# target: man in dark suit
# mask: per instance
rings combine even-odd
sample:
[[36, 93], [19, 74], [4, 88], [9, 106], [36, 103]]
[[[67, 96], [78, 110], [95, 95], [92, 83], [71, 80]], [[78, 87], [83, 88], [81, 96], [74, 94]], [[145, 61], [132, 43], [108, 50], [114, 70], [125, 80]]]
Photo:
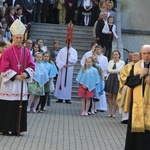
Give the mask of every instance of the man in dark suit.
[[105, 21], [107, 21], [107, 14], [108, 16], [107, 12], [104, 12], [103, 15], [103, 19], [99, 19], [97, 23], [96, 30], [96, 37], [97, 43], [103, 47], [104, 47], [104, 45], [103, 40], [104, 36], [102, 32], [103, 28], [105, 24]]
[[32, 17], [34, 6], [34, 0], [22, 0], [22, 6], [24, 10], [24, 14], [26, 17], [27, 24], [28, 23], [32, 21]]
[[33, 19], [34, 22], [41, 22], [41, 13], [43, 2], [43, 0], [34, 0], [34, 6]]
[[150, 146], [150, 141], [149, 143], [150, 135], [150, 130], [149, 125], [150, 119], [149, 115], [150, 109], [149, 104], [150, 106], [150, 97], [149, 95], [150, 91], [149, 87], [150, 87], [149, 65], [150, 59], [150, 45], [143, 45], [141, 49], [141, 57], [142, 59], [136, 63], [135, 63], [130, 72], [130, 75], [127, 77], [126, 84], [128, 87], [132, 88], [132, 92], [130, 101], [130, 105], [128, 125], [126, 137], [125, 147], [124, 150], [149, 150]]
[[96, 21], [99, 17], [100, 9], [99, 8], [99, 4], [100, 0], [93, 0], [92, 3], [93, 4], [92, 11], [92, 27]]
[[77, 0], [77, 11], [78, 9], [77, 18], [77, 25], [83, 25], [83, 22], [84, 18], [83, 20], [84, 16], [82, 15], [83, 9], [83, 0]]
[[77, 7], [77, 0], [65, 0], [66, 14], [66, 24], [68, 24], [71, 20], [73, 24], [75, 24], [74, 20], [74, 16], [76, 5]]
[[58, 24], [58, 7], [57, 9], [58, 4], [58, 0], [49, 0], [50, 4], [49, 2], [49, 15], [47, 21], [49, 23], [53, 23]]
[[8, 8], [10, 6], [14, 6], [18, 4], [21, 6], [22, 6], [21, 0], [7, 0], [5, 1], [8, 5]]

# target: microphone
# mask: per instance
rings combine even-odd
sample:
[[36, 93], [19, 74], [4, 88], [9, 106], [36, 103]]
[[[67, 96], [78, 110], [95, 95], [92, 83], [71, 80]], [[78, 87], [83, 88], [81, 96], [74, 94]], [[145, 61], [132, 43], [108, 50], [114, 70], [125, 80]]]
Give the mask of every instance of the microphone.
[[148, 68], [149, 70], [149, 61], [148, 60], [144, 60], [144, 68]]
[[149, 62], [150, 61], [146, 60], [144, 62], [144, 68], [147, 68], [148, 70], [147, 75], [150, 75]]

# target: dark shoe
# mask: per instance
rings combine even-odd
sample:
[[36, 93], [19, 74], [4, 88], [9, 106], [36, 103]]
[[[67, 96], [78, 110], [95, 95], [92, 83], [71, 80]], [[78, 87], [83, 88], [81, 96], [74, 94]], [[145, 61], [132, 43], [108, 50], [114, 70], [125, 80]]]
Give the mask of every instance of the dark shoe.
[[104, 110], [100, 110], [100, 112], [106, 112]]
[[120, 123], [123, 124], [128, 124], [128, 120], [124, 120]]
[[23, 134], [21, 133], [18, 135], [18, 133], [16, 132], [12, 132], [11, 134], [12, 136], [23, 136]]
[[62, 103], [64, 101], [62, 100], [57, 100], [56, 103]]
[[70, 100], [68, 100], [64, 101], [68, 104], [71, 104]]
[[88, 115], [91, 115], [91, 112], [89, 110]]
[[2, 135], [10, 136], [11, 134], [8, 132], [2, 132]]

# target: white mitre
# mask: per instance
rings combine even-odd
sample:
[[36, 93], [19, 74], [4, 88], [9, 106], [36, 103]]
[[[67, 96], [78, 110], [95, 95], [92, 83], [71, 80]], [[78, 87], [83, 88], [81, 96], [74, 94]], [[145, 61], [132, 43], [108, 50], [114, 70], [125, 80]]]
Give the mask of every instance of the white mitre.
[[21, 34], [19, 35], [24, 35], [26, 28], [22, 22], [20, 20], [16, 19], [13, 23], [10, 28], [10, 30], [12, 34], [12, 35], [16, 35]]

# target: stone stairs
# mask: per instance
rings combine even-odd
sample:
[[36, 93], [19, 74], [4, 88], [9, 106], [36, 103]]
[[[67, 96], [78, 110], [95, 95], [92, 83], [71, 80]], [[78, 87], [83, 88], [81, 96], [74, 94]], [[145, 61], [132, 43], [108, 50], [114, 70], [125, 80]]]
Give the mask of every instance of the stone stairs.
[[[44, 41], [44, 45], [46, 45], [50, 51], [51, 48], [52, 50], [52, 44], [54, 40], [59, 40], [60, 44], [60, 49], [64, 47], [65, 45], [66, 38], [67, 26], [65, 25], [52, 24], [38, 23], [32, 23], [29, 35], [29, 37], [31, 40], [36, 41], [37, 38], [42, 38]], [[78, 60], [74, 67], [73, 81], [72, 92], [72, 99], [75, 100], [79, 100], [77, 93], [78, 86], [76, 80], [75, 81], [78, 72], [80, 69], [81, 68], [80, 61], [85, 52], [89, 51], [92, 48], [90, 47], [92, 40], [93, 42], [92, 33], [92, 27], [78, 26], [74, 26], [73, 40], [72, 47], [73, 47], [77, 50], [78, 54]]]

